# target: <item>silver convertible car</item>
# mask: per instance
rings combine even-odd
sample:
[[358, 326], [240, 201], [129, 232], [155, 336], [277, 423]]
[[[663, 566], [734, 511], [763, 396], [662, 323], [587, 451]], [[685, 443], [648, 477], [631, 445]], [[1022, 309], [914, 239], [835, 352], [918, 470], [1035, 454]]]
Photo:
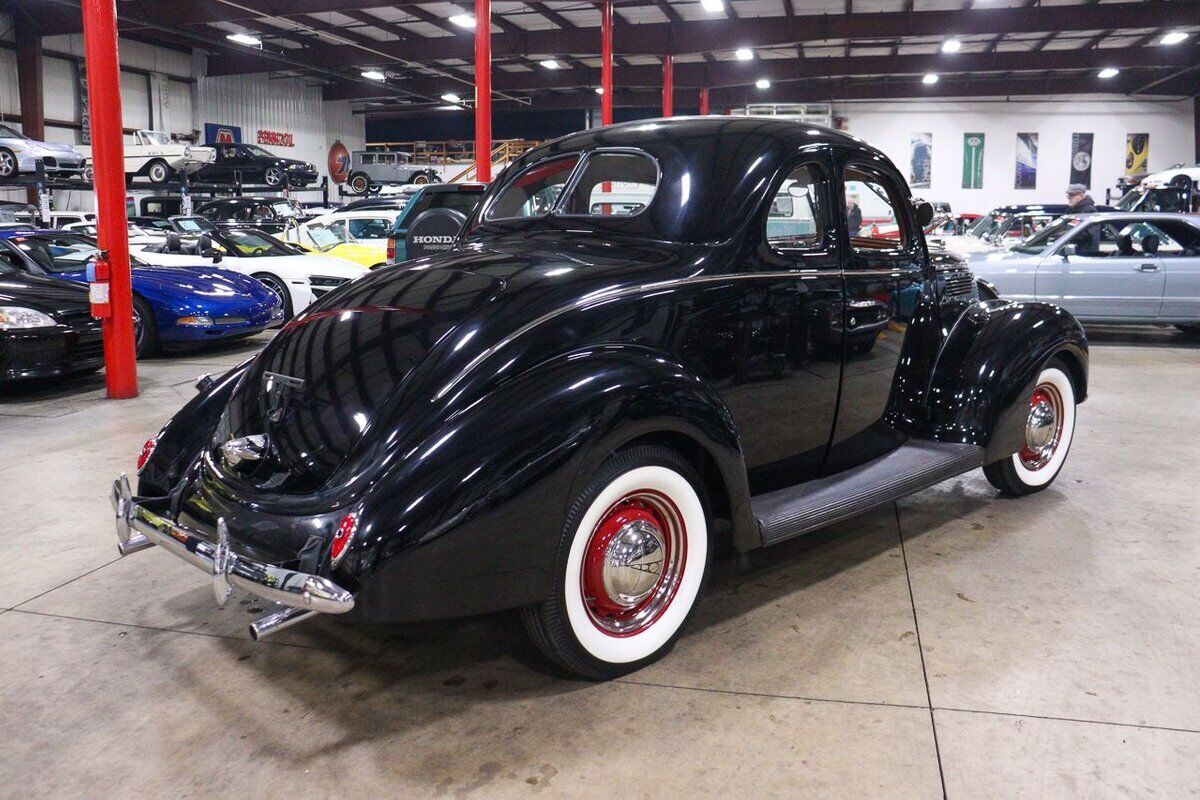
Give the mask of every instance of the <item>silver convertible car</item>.
[[1005, 252], [971, 254], [970, 265], [979, 281], [981, 294], [1013, 300], [1039, 300], [1058, 304], [1084, 322], [1173, 324], [1188, 332], [1200, 333], [1200, 217], [1174, 213], [1108, 213], [1064, 216]]

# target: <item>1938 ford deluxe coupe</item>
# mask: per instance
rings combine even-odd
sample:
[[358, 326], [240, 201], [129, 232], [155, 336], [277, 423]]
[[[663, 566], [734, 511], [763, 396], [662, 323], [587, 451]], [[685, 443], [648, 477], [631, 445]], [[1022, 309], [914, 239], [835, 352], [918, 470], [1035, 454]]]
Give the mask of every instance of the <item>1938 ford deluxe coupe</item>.
[[[121, 553], [158, 545], [211, 574], [219, 604], [235, 586], [280, 605], [250, 626], [256, 638], [320, 612], [382, 621], [443, 617], [519, 607], [533, 640], [562, 668], [598, 680], [633, 671], [669, 651], [693, 607], [712, 552], [724, 545], [742, 552], [783, 541], [981, 466], [999, 490], [1020, 496], [1050, 485], [1064, 463], [1087, 382], [1087, 345], [1081, 326], [1051, 304], [978, 301], [973, 278], [954, 256], [930, 254], [920, 230], [929, 206], [913, 202], [898, 171], [879, 151], [834, 130], [774, 120], [707, 116], [624, 124], [574, 134], [534, 149], [503, 171], [467, 221], [455, 250], [376, 272], [330, 293], [295, 318], [255, 357], [201, 389], [140, 453], [137, 497], [123, 475], [112, 490]], [[901, 233], [893, 239], [849, 234], [844, 199], [848, 194], [893, 217]]]

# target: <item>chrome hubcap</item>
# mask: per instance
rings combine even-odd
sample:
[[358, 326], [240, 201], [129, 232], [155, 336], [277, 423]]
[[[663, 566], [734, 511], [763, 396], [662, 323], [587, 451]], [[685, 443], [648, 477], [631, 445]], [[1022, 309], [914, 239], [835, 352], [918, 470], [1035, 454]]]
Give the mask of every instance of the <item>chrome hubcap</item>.
[[628, 608], [635, 606], [649, 595], [657, 583], [662, 571], [665, 545], [661, 531], [653, 524], [644, 520], [636, 520], [624, 525], [606, 547], [602, 569], [602, 579], [605, 592], [614, 603]]
[[1030, 399], [1029, 410], [1025, 432], [1025, 447], [1019, 452], [1019, 458], [1023, 466], [1031, 470], [1039, 470], [1052, 460], [1061, 438], [1063, 423], [1062, 399], [1056, 387], [1050, 384], [1042, 384], [1037, 387]]

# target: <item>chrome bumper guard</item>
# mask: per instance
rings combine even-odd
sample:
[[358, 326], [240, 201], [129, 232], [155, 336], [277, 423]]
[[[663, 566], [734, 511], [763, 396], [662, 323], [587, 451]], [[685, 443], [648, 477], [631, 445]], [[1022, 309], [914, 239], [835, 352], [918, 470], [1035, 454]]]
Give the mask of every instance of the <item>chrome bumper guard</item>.
[[236, 554], [230, 549], [228, 530], [223, 518], [218, 520], [215, 536], [180, 525], [148, 509], [134, 500], [128, 478], [123, 474], [113, 484], [111, 499], [114, 509], [119, 552], [123, 556], [151, 546], [157, 545], [212, 576], [213, 588], [218, 606], [224, 606], [234, 586], [285, 607], [268, 614], [251, 624], [251, 634], [255, 639], [299, 622], [314, 613], [342, 614], [350, 611], [355, 605], [354, 595], [326, 578], [259, 562]]

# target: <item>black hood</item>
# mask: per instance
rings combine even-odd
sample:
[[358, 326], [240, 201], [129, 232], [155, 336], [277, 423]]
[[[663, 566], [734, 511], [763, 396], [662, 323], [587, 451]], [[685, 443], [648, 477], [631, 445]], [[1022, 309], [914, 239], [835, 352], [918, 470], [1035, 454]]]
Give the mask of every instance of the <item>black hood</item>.
[[0, 277], [0, 305], [22, 306], [47, 314], [58, 320], [77, 317], [82, 313], [90, 313], [88, 290], [83, 286], [56, 279], [22, 273], [2, 273]]

